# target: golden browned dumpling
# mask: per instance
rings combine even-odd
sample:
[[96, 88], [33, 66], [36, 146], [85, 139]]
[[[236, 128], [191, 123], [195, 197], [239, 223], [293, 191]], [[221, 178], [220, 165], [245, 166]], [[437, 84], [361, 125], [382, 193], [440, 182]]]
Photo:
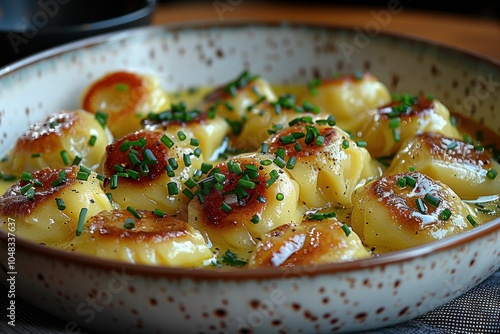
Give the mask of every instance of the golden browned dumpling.
[[207, 238], [207, 242], [222, 252], [227, 250], [246, 253], [254, 249], [257, 239], [263, 237], [265, 233], [283, 224], [300, 222], [301, 216], [304, 211], [303, 207], [298, 204], [298, 185], [286, 172], [272, 163], [272, 156], [259, 154], [241, 154], [219, 164], [210, 172], [210, 176], [202, 180], [196, 192], [196, 197], [189, 203], [189, 223], [198, 229]]
[[[165, 132], [169, 137], [178, 139], [177, 144], [183, 147], [195, 146], [201, 149], [204, 158], [208, 161], [214, 161], [217, 157], [217, 151], [223, 144], [226, 137], [231, 131], [229, 124], [221, 117], [214, 114], [209, 116], [206, 112], [202, 112], [198, 109], [188, 110], [183, 102], [178, 104], [172, 104], [170, 109], [157, 114], [150, 114], [143, 122], [145, 130], [160, 130]], [[195, 144], [193, 146], [193, 139]], [[185, 138], [184, 140], [179, 140]]]
[[[318, 119], [327, 119], [330, 115], [320, 112], [320, 109], [309, 103], [302, 105], [295, 104], [295, 97], [288, 94], [279, 97], [277, 101], [273, 102], [265, 101], [245, 113], [246, 120], [240, 133], [232, 139], [232, 145], [238, 149], [255, 150], [259, 149], [264, 141], [278, 129], [281, 129], [289, 126], [290, 122], [294, 123], [299, 119], [314, 121]], [[329, 122], [334, 124], [334, 119], [331, 115]]]
[[300, 201], [310, 208], [331, 208], [337, 206], [352, 207], [351, 194], [358, 186], [371, 178], [378, 177], [381, 173], [372, 160], [367, 150], [352, 140], [346, 132], [335, 126], [302, 123], [279, 131], [265, 142], [268, 146], [270, 153], [278, 155], [277, 160], [282, 162], [292, 177], [300, 186]]
[[201, 170], [201, 159], [194, 154], [195, 147], [189, 148], [181, 148], [162, 131], [153, 131], [141, 130], [129, 134], [115, 141], [107, 147], [102, 166], [102, 172], [110, 179], [105, 185], [106, 191], [111, 193], [114, 202], [121, 208], [131, 206], [137, 209], [150, 210], [160, 209], [171, 215], [177, 215], [183, 219], [187, 218], [187, 205], [190, 199], [182, 193], [186, 187], [185, 182], [192, 177], [196, 170]]
[[386, 86], [382, 83], [373, 75], [369, 73], [357, 73], [328, 78], [316, 79], [309, 83], [309, 88], [300, 98], [299, 103], [309, 102], [318, 106], [327, 113], [335, 116], [338, 125], [342, 128], [354, 132], [359, 126], [363, 119], [362, 115], [366, 113], [369, 109], [377, 108], [391, 101], [391, 95]]
[[353, 196], [354, 205], [351, 217], [351, 227], [358, 234], [365, 245], [376, 248], [376, 251], [394, 251], [428, 243], [461, 233], [472, 228], [476, 223], [465, 205], [454, 191], [442, 182], [434, 180], [423, 174], [415, 172], [409, 172], [383, 177], [370, 183], [364, 187], [357, 189]]
[[143, 75], [131, 72], [123, 71], [116, 71], [107, 74], [96, 80], [90, 85], [84, 93], [81, 102], [82, 108], [92, 113], [102, 113], [107, 116], [107, 123], [111, 131], [116, 138], [119, 138], [130, 132], [142, 129], [141, 120], [150, 113], [161, 112], [169, 107], [169, 99], [166, 93], [162, 89], [159, 81], [156, 77], [149, 75]]
[[236, 79], [226, 84], [216, 88], [206, 96], [200, 105], [200, 109], [208, 112], [210, 116], [214, 114], [228, 120], [233, 129], [233, 133], [237, 134], [243, 123], [247, 110], [257, 106], [264, 101], [275, 101], [276, 97], [269, 83], [264, 79], [258, 76], [252, 76], [246, 70]]
[[24, 173], [21, 179], [0, 198], [0, 216], [4, 229], [10, 221], [15, 221], [16, 235], [41, 243], [57, 246], [64, 246], [65, 242], [69, 241], [75, 236], [79, 222], [83, 222], [103, 210], [111, 210], [112, 206], [107, 196], [101, 188], [101, 182], [97, 178], [97, 174], [83, 167], [72, 166], [64, 169], [53, 169], [47, 168], [31, 173]]
[[76, 251], [103, 258], [128, 262], [137, 264], [158, 265], [163, 265], [175, 267], [191, 267], [202, 266], [204, 261], [209, 260], [214, 256], [205, 243], [201, 234], [184, 221], [159, 213], [141, 210], [113, 210], [111, 211], [104, 211], [93, 217], [87, 222], [80, 235], [74, 238], [69, 249]]
[[114, 139], [108, 129], [102, 126], [93, 114], [80, 110], [69, 110], [49, 115], [44, 121], [35, 124], [19, 138], [11, 152], [7, 162], [2, 165], [4, 172], [19, 176], [23, 171], [32, 172], [45, 167], [58, 168], [63, 168], [67, 166], [80, 164], [92, 169], [97, 168], [107, 145]]
[[482, 196], [496, 195], [500, 194], [500, 176], [496, 176], [500, 170], [500, 164], [493, 159], [490, 153], [481, 146], [477, 147], [469, 143], [434, 133], [424, 133], [408, 140], [394, 158], [386, 173], [393, 174], [409, 171], [410, 168], [427, 175], [446, 184], [451, 188], [463, 199], [475, 199]]
[[288, 224], [280, 226], [274, 230], [266, 234], [259, 243], [256, 250], [252, 255], [248, 263], [248, 268], [265, 268], [284, 267], [307, 266], [343, 262], [367, 258], [371, 256], [366, 249], [357, 235], [344, 223], [339, 222], [336, 218], [331, 218], [321, 221], [314, 220], [310, 221], [305, 221], [300, 224]]
[[367, 149], [373, 157], [383, 157], [395, 154], [400, 148], [402, 143], [408, 139], [418, 134], [426, 132], [432, 132], [439, 133], [454, 138], [460, 138], [460, 134], [450, 121], [450, 114], [448, 109], [441, 103], [435, 99], [427, 97], [419, 97], [403, 94], [392, 102], [377, 109], [370, 110], [357, 134], [360, 139], [369, 143]]

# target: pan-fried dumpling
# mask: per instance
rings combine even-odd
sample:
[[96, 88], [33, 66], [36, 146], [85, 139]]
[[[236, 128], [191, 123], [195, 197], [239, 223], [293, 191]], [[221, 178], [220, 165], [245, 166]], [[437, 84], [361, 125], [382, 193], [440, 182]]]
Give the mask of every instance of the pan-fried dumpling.
[[362, 115], [373, 108], [377, 108], [391, 101], [391, 95], [387, 87], [382, 83], [373, 75], [369, 73], [355, 73], [329, 78], [316, 79], [310, 82], [309, 89], [300, 97], [299, 103], [309, 102], [318, 106], [327, 113], [335, 116], [338, 126], [346, 130], [354, 132], [358, 127], [362, 121]]
[[23, 171], [32, 172], [45, 167], [58, 168], [63, 168], [73, 164], [80, 164], [91, 169], [97, 168], [107, 145], [113, 140], [111, 133], [96, 120], [95, 115], [82, 110], [69, 110], [49, 115], [44, 121], [35, 124], [21, 136], [18, 139], [5, 165], [5, 172], [19, 176]]
[[369, 179], [380, 176], [381, 172], [373, 162], [366, 148], [360, 146], [350, 138], [346, 132], [335, 126], [319, 124], [305, 124], [301, 123], [284, 129], [278, 132], [266, 141], [270, 153], [275, 154], [287, 165], [287, 170], [300, 187], [300, 201], [310, 208], [331, 208], [337, 206], [352, 207], [351, 195], [354, 190]]
[[86, 223], [81, 235], [75, 237], [68, 249], [107, 259], [123, 261], [137, 264], [160, 265], [175, 267], [193, 267], [202, 266], [205, 261], [210, 260], [213, 256], [211, 250], [207, 247], [201, 234], [184, 221], [173, 217], [149, 211], [137, 210], [132, 212], [125, 210], [114, 210], [110, 211], [104, 211], [94, 216]]
[[475, 223], [466, 206], [455, 192], [442, 182], [434, 180], [423, 174], [414, 172], [395, 174], [378, 179], [357, 190], [353, 195], [354, 204], [351, 219], [352, 228], [360, 237], [364, 244], [370, 247], [375, 247], [376, 251], [394, 251], [428, 243], [461, 233], [472, 228]]
[[136, 131], [142, 128], [141, 120], [152, 112], [161, 112], [169, 107], [169, 99], [167, 95], [161, 87], [158, 79], [151, 75], [143, 75], [131, 72], [123, 71], [116, 71], [107, 74], [98, 79], [91, 84], [84, 93], [81, 102], [82, 108], [92, 113], [96, 113], [100, 112], [107, 115], [107, 123], [115, 138], [119, 138], [130, 132]]
[[344, 262], [372, 257], [366, 249], [357, 235], [344, 223], [339, 222], [336, 218], [330, 218], [322, 221], [313, 220], [309, 221], [305, 221], [300, 224], [289, 224], [283, 225], [266, 234], [264, 238], [259, 242], [256, 250], [252, 255], [248, 263], [248, 268], [265, 268], [306, 266]]
[[456, 128], [451, 124], [449, 110], [439, 101], [430, 97], [419, 97], [403, 94], [392, 102], [377, 109], [370, 110], [357, 134], [360, 139], [369, 143], [367, 149], [373, 157], [383, 157], [395, 154], [400, 148], [402, 143], [408, 139], [418, 134], [426, 132], [436, 132], [454, 138], [460, 138], [460, 134]]
[[107, 147], [102, 166], [103, 174], [111, 180], [105, 184], [106, 191], [112, 194], [113, 201], [121, 208], [131, 206], [136, 209], [151, 210], [160, 209], [171, 215], [179, 215], [181, 219], [186, 219], [186, 211], [189, 198], [182, 193], [186, 187], [185, 182], [194, 175], [195, 170], [201, 170], [201, 159], [194, 154], [195, 147], [189, 148], [181, 148], [169, 137], [161, 131], [153, 131], [141, 130], [129, 134], [115, 141]]
[[47, 168], [26, 174], [0, 198], [0, 214], [2, 225], [6, 227], [9, 219], [14, 219], [16, 228], [16, 233], [20, 236], [41, 243], [57, 246], [63, 246], [75, 236], [79, 221], [88, 219], [103, 210], [112, 210], [112, 205], [101, 187], [101, 181], [97, 179], [97, 173], [83, 167], [72, 166], [62, 169], [53, 169]]
[[230, 132], [231, 129], [228, 123], [222, 117], [215, 115], [210, 115], [197, 109], [189, 110], [183, 102], [178, 104], [172, 104], [170, 109], [157, 114], [153, 113], [149, 115], [143, 122], [145, 130], [159, 130], [164, 131], [170, 138], [187, 138], [183, 140], [178, 140], [177, 144], [183, 147], [192, 146], [193, 140], [197, 143], [194, 145], [199, 147], [203, 153], [203, 157], [209, 161], [214, 161], [217, 157], [217, 152], [223, 144], [226, 137]]
[[500, 164], [492, 158], [491, 154], [481, 146], [475, 146], [469, 143], [434, 133], [424, 133], [408, 140], [394, 158], [386, 173], [393, 174], [409, 171], [410, 168], [427, 175], [446, 184], [451, 188], [463, 199], [475, 199], [482, 196], [498, 195], [500, 191], [500, 176], [496, 176], [500, 170]]
[[192, 189], [196, 196], [189, 204], [188, 212], [189, 216], [188, 222], [199, 230], [207, 238], [207, 242], [222, 251], [228, 250], [249, 252], [254, 249], [257, 240], [273, 229], [283, 224], [300, 222], [304, 208], [298, 204], [298, 185], [286, 172], [272, 163], [273, 156], [260, 154], [241, 154], [215, 166], [207, 178], [201, 180], [197, 189]]
[[247, 110], [256, 106], [265, 101], [275, 101], [276, 97], [269, 83], [264, 79], [258, 76], [252, 76], [246, 70], [236, 79], [224, 85], [219, 86], [212, 91], [205, 97], [200, 106], [201, 110], [206, 111], [211, 115], [215, 114], [227, 120], [232, 127], [233, 133], [237, 135], [243, 125]]
[[[298, 119], [306, 119], [312, 121], [319, 119], [327, 119], [330, 115], [320, 112], [319, 108], [309, 103], [302, 105], [295, 104], [295, 96], [288, 94], [279, 97], [277, 101], [273, 102], [266, 101], [246, 112], [246, 121], [240, 134], [232, 139], [232, 145], [239, 149], [255, 150], [259, 149], [264, 141], [277, 129], [288, 127], [290, 122], [294, 123]], [[329, 122], [334, 122], [333, 115]]]

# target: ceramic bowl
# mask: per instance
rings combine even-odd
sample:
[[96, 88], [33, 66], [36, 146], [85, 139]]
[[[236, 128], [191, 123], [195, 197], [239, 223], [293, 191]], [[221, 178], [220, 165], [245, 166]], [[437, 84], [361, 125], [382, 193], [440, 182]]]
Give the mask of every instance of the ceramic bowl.
[[[500, 267], [500, 218], [468, 232], [437, 242], [364, 260], [288, 270], [188, 270], [117, 263], [44, 247], [17, 237], [15, 247], [16, 293], [35, 305], [67, 321], [68, 333], [86, 328], [101, 332], [188, 333], [222, 332], [227, 333], [295, 333], [359, 331], [393, 325], [416, 317], [444, 304], [480, 283]], [[358, 31], [336, 28], [283, 24], [233, 23], [221, 25], [206, 23], [177, 26], [154, 27], [98, 37], [61, 47], [28, 59], [0, 72], [0, 146], [3, 153], [28, 126], [54, 110], [77, 107], [79, 94], [94, 80], [105, 72], [124, 68], [153, 74], [160, 78], [165, 89], [174, 90], [195, 86], [220, 84], [230, 80], [244, 68], [263, 75], [272, 83], [306, 83], [316, 75], [363, 70], [371, 71], [394, 92], [431, 93], [453, 109], [483, 124], [500, 135], [498, 82], [500, 78], [500, 64], [453, 49], [395, 35], [363, 35]], [[7, 235], [1, 231], [2, 284], [6, 282], [7, 262]]]

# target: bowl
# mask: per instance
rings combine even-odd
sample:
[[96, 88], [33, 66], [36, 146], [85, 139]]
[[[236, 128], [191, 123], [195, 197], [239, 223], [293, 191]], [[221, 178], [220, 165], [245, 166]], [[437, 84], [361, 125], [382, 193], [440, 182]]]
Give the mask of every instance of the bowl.
[[[444, 304], [476, 286], [500, 267], [500, 218], [469, 231], [432, 243], [362, 260], [281, 270], [220, 270], [182, 269], [129, 264], [96, 258], [42, 246], [19, 237], [15, 238], [16, 294], [38, 307], [67, 321], [66, 331], [75, 332], [82, 328], [100, 332], [141, 332], [198, 333], [205, 332], [260, 333], [358, 332], [397, 324], [419, 316]], [[77, 108], [79, 95], [94, 80], [109, 71], [127, 69], [157, 76], [166, 90], [173, 91], [201, 85], [211, 86], [227, 82], [244, 68], [263, 75], [272, 83], [306, 83], [316, 76], [338, 71], [347, 72], [369, 70], [393, 92], [432, 93], [457, 112], [500, 134], [500, 119], [497, 115], [499, 102], [492, 85], [500, 79], [500, 64], [457, 50], [404, 36], [381, 34], [362, 41], [358, 32], [345, 28], [312, 25], [240, 22], [204, 22], [143, 28], [91, 38], [59, 47], [16, 63], [0, 71], [0, 153], [5, 152], [30, 125], [54, 110]], [[9, 272], [8, 247], [11, 235], [0, 231], [2, 281], [4, 285]]]
[[0, 43], [2, 51], [0, 55], [0, 67], [36, 52], [58, 45], [94, 35], [146, 25], [151, 22], [152, 14], [156, 4], [156, 0], [127, 0], [111, 3], [93, 0], [89, 1], [75, 0], [46, 0], [42, 1], [32, 0], [12, 1], [0, 0]]

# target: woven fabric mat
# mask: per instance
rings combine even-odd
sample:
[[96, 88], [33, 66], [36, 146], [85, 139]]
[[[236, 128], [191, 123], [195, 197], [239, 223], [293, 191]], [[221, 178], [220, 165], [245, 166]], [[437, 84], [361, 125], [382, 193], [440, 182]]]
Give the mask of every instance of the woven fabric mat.
[[[479, 285], [449, 303], [413, 320], [391, 327], [365, 332], [367, 334], [490, 334], [500, 334], [500, 269], [491, 276]], [[64, 327], [66, 322], [51, 315], [33, 306], [24, 300], [16, 298], [16, 317], [15, 328], [7, 324], [8, 319], [4, 317], [0, 323], [0, 333], [8, 334], [13, 333], [54, 334], [66, 333]], [[6, 310], [8, 306], [7, 289], [0, 284], [0, 306], [2, 310]], [[90, 334], [82, 331], [81, 334]]]

